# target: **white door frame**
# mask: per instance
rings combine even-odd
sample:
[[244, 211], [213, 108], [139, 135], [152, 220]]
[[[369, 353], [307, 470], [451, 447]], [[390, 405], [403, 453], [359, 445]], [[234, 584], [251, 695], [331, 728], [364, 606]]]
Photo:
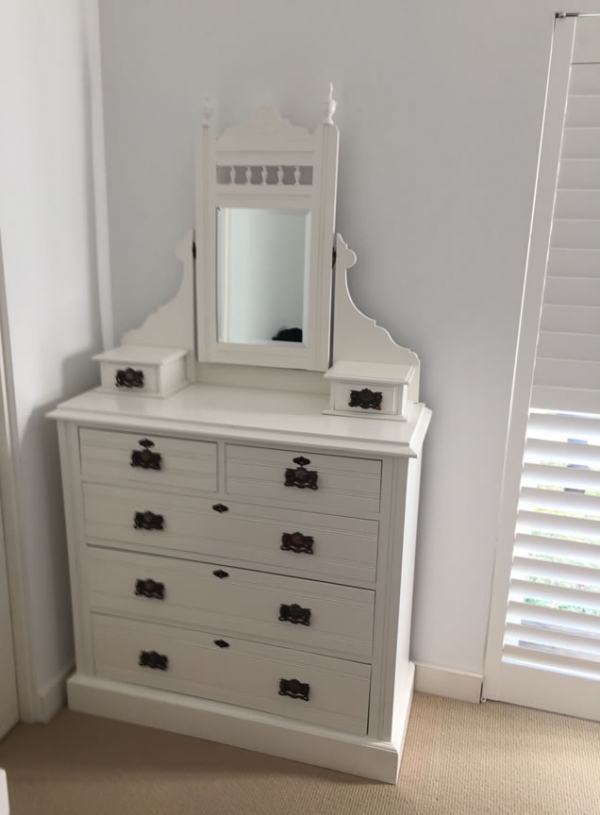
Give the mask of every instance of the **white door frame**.
[[21, 721], [34, 722], [37, 718], [33, 680], [33, 666], [29, 635], [29, 600], [26, 559], [21, 543], [20, 524], [17, 497], [16, 451], [18, 447], [18, 440], [8, 321], [8, 313], [1, 243], [0, 239], [0, 493], [2, 497], [2, 511], [3, 533], [6, 554], [17, 684], [19, 714]]

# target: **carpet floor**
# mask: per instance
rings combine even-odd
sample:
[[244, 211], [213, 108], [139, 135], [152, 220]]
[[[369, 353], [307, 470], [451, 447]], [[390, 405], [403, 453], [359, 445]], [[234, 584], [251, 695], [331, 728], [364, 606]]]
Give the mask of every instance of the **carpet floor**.
[[600, 815], [600, 724], [489, 702], [480, 706], [419, 694], [415, 695], [399, 783], [396, 787], [187, 737], [64, 711], [48, 725], [19, 725], [0, 745], [0, 767], [7, 769], [12, 815]]

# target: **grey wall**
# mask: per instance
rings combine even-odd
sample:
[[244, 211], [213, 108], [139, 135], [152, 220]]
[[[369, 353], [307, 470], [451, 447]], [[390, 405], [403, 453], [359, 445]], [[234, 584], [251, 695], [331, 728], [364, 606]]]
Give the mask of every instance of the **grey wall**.
[[553, 23], [549, 0], [360, 1], [332, 0], [100, 0], [110, 232], [116, 336], [139, 321], [176, 290], [178, 267], [173, 255], [175, 243], [194, 222], [194, 142], [204, 96], [209, 94], [216, 107], [219, 128], [250, 114], [257, 104], [276, 103], [294, 122], [316, 125], [329, 79], [334, 82], [341, 139], [338, 228], [359, 255], [349, 285], [359, 307], [389, 329], [396, 340], [418, 352], [422, 360], [422, 398], [435, 411], [424, 462], [415, 599], [413, 656], [417, 661], [478, 673], [482, 669], [509, 403]]
[[55, 695], [60, 700], [60, 684], [73, 659], [71, 613], [63, 510], [56, 427], [44, 414], [59, 401], [97, 383], [98, 370], [90, 355], [101, 347], [95, 256], [95, 236], [91, 150], [89, 74], [85, 10], [80, 0], [1, 0], [0, 5], [0, 209], [5, 287], [14, 380], [17, 447], [15, 452], [20, 548], [27, 585], [24, 589], [30, 651], [33, 657], [31, 678], [34, 714], [41, 717]]

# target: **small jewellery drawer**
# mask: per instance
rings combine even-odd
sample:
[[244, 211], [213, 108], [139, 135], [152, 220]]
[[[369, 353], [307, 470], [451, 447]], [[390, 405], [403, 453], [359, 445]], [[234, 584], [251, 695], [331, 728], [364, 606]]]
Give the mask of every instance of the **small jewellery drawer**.
[[101, 382], [101, 390], [123, 394], [130, 394], [164, 398], [169, 396], [186, 385], [186, 365], [187, 349], [170, 348], [151, 346], [122, 346], [94, 356], [100, 362]]
[[164, 623], [189, 626], [267, 640], [291, 648], [317, 649], [338, 655], [369, 660], [372, 652], [374, 591], [329, 584], [212, 564], [198, 563], [89, 547], [87, 555], [91, 606], [96, 611], [137, 617]]
[[366, 734], [371, 667], [364, 664], [221, 636], [94, 614], [93, 625], [95, 666], [97, 676], [195, 696], [275, 714], [355, 734]]
[[163, 550], [239, 560], [249, 564], [296, 570], [306, 576], [330, 580], [375, 582], [379, 522], [263, 506], [227, 500], [223, 503], [211, 499], [104, 485], [83, 483], [86, 538], [132, 544], [152, 550]]
[[217, 443], [170, 438], [160, 436], [107, 431], [81, 428], [79, 433], [82, 476], [97, 479], [160, 487], [165, 486], [208, 492], [217, 491]]
[[361, 513], [378, 513], [380, 507], [381, 461], [324, 454], [303, 453], [295, 450], [283, 450], [228, 444], [225, 449], [226, 493], [260, 499], [267, 503], [273, 500], [295, 507], [361, 517]]

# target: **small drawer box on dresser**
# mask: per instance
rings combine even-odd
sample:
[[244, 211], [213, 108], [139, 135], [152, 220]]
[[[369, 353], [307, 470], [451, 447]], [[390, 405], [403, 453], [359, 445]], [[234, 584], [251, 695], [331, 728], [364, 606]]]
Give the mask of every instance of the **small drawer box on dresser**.
[[125, 393], [163, 398], [168, 397], [187, 384], [186, 373], [186, 363], [187, 349], [146, 346], [121, 346], [93, 357], [100, 362], [101, 374], [101, 389], [108, 392]]
[[88, 554], [88, 578], [91, 606], [96, 611], [215, 631], [269, 641], [288, 647], [329, 652], [352, 658], [371, 659], [375, 592], [366, 590], [207, 563], [193, 563], [169, 558], [148, 556], [90, 547]]
[[94, 614], [93, 619], [94, 654], [97, 676], [196, 696], [271, 713], [356, 734], [366, 734], [367, 725], [371, 669], [368, 665], [227, 637]]

